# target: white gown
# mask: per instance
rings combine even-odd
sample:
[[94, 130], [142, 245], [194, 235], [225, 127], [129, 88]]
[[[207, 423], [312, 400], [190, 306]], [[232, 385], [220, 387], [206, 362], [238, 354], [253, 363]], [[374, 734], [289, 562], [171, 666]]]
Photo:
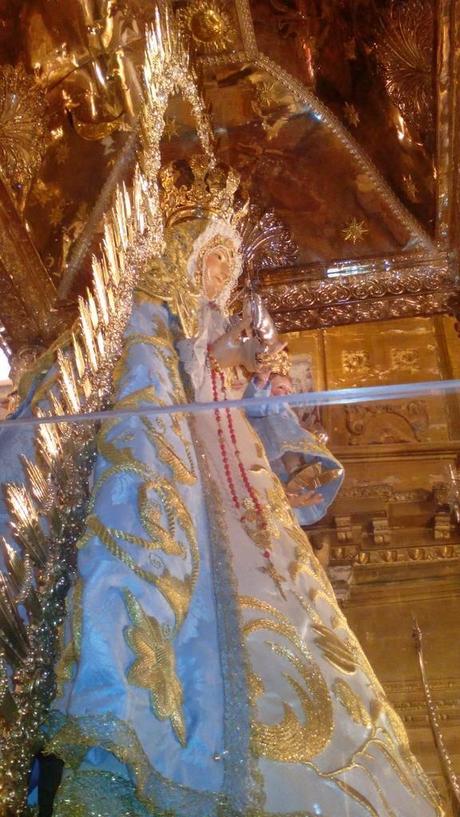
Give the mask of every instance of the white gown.
[[[55, 816], [140, 817], [163, 814], [191, 817], [286, 815], [334, 817], [432, 817], [443, 814], [437, 797], [410, 751], [405, 732], [338, 607], [332, 589], [295, 518], [261, 444], [242, 411], [200, 413], [193, 418], [125, 419], [102, 428], [92, 507], [79, 557], [79, 580], [71, 600], [59, 672], [62, 688], [50, 725], [49, 749], [65, 759], [66, 770], [55, 808]], [[124, 356], [118, 372], [118, 405], [140, 407], [184, 402], [183, 375], [173, 337], [178, 328], [167, 307], [143, 295], [138, 298], [127, 333]], [[203, 368], [195, 378], [197, 402], [229, 397], [220, 374], [203, 362], [203, 341], [195, 349]], [[223, 332], [225, 322], [220, 312], [205, 305], [207, 343]], [[186, 366], [193, 368], [193, 349]]]

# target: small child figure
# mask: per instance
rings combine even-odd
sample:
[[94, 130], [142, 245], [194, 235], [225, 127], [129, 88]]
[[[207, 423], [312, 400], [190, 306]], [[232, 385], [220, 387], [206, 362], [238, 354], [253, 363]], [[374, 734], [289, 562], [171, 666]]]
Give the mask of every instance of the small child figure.
[[[294, 390], [292, 378], [288, 375], [283, 375], [275, 372], [270, 375], [269, 381], [271, 388], [271, 397], [277, 397], [292, 394]], [[302, 454], [292, 451], [287, 451], [282, 457], [284, 464], [289, 475], [293, 474], [296, 471], [304, 464]], [[317, 501], [322, 501], [320, 496]], [[289, 408], [287, 404], [284, 408]], [[310, 504], [318, 504], [314, 502]]]
[[293, 384], [288, 372], [288, 359], [285, 353], [281, 371], [259, 371], [248, 384], [244, 396], [257, 398], [268, 397], [267, 402], [245, 410], [251, 424], [261, 439], [272, 468], [284, 484], [289, 501], [296, 511], [300, 524], [306, 525], [315, 523], [325, 515], [329, 506], [333, 501], [342, 483], [344, 474], [342, 466], [320, 440], [313, 434], [300, 426], [298, 417], [288, 404], [272, 404], [270, 398], [292, 394]]

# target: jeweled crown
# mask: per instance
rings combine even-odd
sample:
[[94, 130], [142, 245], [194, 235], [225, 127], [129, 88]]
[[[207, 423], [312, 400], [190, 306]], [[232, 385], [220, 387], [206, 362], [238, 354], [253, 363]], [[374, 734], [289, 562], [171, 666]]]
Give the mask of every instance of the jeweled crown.
[[191, 158], [186, 170], [186, 178], [184, 179], [184, 172], [178, 163], [171, 163], [163, 167], [160, 173], [160, 189], [161, 206], [166, 226], [171, 226], [179, 222], [196, 218], [202, 218], [213, 216], [231, 223], [235, 220], [235, 195], [240, 183], [240, 176], [232, 169], [219, 165], [209, 166], [209, 157], [198, 155]]

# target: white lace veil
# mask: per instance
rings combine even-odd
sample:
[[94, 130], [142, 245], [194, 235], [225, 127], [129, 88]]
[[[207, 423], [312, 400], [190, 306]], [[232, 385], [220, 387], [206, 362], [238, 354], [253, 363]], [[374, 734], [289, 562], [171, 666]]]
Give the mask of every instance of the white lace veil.
[[206, 365], [208, 343], [215, 339], [212, 335], [219, 328], [223, 333], [226, 328], [229, 302], [231, 294], [237, 283], [242, 271], [243, 263], [241, 252], [241, 238], [236, 229], [226, 222], [216, 219], [209, 222], [205, 228], [194, 241], [191, 253], [187, 262], [187, 275], [194, 289], [197, 282], [197, 276], [201, 277], [202, 271], [200, 269], [207, 247], [218, 246], [218, 239], [222, 237], [224, 246], [231, 242], [234, 249], [233, 264], [228, 282], [217, 297], [211, 302], [202, 293], [198, 313], [198, 334], [193, 338], [179, 342], [179, 348], [180, 356], [185, 369], [190, 377], [196, 394], [197, 394], [203, 381]]
[[218, 246], [218, 238], [222, 238], [226, 244], [230, 241], [234, 248], [233, 264], [228, 282], [214, 302], [224, 314], [227, 314], [228, 303], [232, 292], [235, 287], [242, 272], [243, 262], [240, 250], [241, 246], [241, 238], [237, 230], [228, 223], [222, 220], [214, 219], [208, 223], [204, 230], [194, 241], [191, 253], [187, 262], [187, 275], [191, 282], [195, 283], [197, 275], [201, 276], [200, 266], [205, 253], [208, 246]]

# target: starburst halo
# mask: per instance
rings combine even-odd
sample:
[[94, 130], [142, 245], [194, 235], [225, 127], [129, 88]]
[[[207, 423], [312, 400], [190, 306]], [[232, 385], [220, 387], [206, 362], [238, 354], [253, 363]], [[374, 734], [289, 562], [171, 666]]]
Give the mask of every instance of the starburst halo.
[[10, 184], [26, 185], [31, 181], [41, 162], [46, 149], [45, 96], [31, 76], [27, 75], [23, 68], [6, 65], [0, 68], [0, 165]]

